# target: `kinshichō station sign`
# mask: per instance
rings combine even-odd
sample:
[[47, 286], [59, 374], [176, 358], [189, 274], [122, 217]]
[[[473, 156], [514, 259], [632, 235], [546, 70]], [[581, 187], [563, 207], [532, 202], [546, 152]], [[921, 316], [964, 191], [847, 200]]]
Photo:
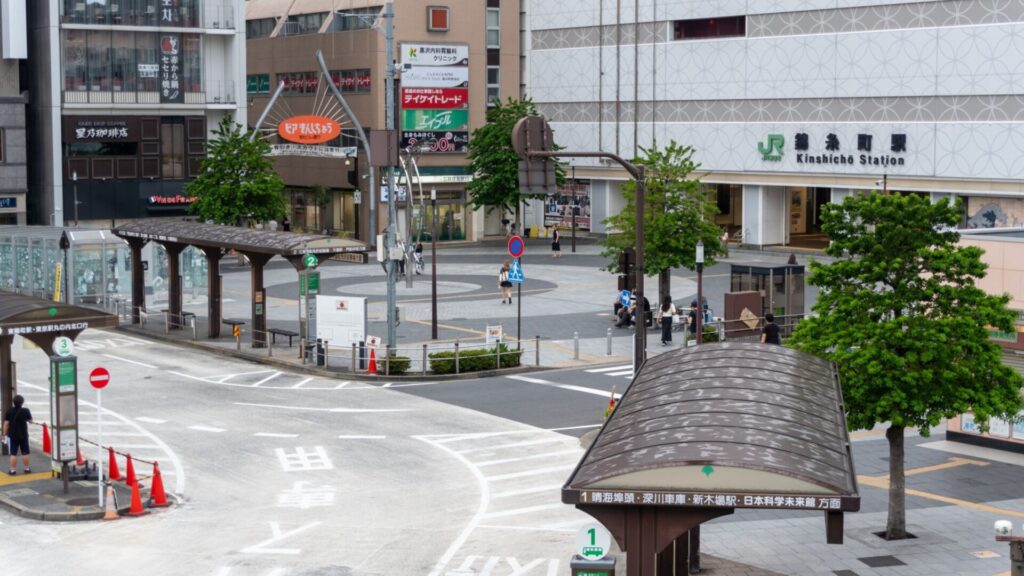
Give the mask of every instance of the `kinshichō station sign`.
[[[815, 139], [808, 132], [795, 132], [793, 136], [792, 153], [796, 164], [803, 165], [863, 166], [884, 168], [904, 166], [906, 162], [907, 138], [906, 133], [889, 133], [888, 142], [869, 133], [858, 133], [855, 138], [848, 138], [835, 132], [828, 132], [823, 138]], [[787, 152], [786, 148], [787, 138], [785, 134], [773, 133], [767, 135], [763, 141], [757, 143], [757, 150], [763, 162], [783, 162]]]

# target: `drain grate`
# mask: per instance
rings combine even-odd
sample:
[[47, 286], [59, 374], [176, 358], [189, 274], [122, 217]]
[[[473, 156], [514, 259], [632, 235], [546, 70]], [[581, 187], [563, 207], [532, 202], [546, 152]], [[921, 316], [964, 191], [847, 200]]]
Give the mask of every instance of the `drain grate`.
[[859, 558], [857, 559], [871, 568], [902, 566], [907, 564], [892, 555], [886, 555], [885, 556], [865, 557]]

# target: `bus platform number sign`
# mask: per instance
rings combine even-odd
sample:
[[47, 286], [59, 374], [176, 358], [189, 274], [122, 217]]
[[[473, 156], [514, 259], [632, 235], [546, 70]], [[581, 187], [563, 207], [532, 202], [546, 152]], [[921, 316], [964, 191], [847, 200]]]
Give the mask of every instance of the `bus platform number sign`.
[[577, 535], [576, 542], [576, 552], [579, 556], [588, 560], [594, 561], [603, 559], [609, 553], [611, 545], [611, 536], [609, 531], [601, 525], [595, 524], [590, 524], [584, 526]]

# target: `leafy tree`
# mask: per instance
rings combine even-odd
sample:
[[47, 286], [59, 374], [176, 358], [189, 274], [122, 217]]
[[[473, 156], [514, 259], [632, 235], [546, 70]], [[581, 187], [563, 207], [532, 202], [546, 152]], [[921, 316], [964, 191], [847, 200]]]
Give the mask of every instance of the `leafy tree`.
[[[642, 156], [633, 160], [633, 164], [644, 165], [646, 172], [646, 184], [644, 208], [644, 275], [659, 274], [659, 291], [661, 298], [670, 293], [670, 270], [679, 267], [695, 269], [696, 247], [698, 240], [704, 241], [705, 265], [713, 265], [716, 256], [724, 254], [721, 238], [721, 228], [715, 224], [714, 217], [718, 212], [717, 205], [701, 188], [698, 180], [688, 178], [698, 166], [693, 160], [694, 148], [671, 141], [665, 149], [641, 147]], [[627, 205], [618, 213], [603, 220], [610, 233], [603, 241], [605, 248], [601, 255], [611, 259], [609, 270], [618, 271], [618, 255], [622, 249], [636, 247], [636, 182], [632, 180], [622, 185], [622, 193]]]
[[197, 199], [190, 205], [190, 212], [205, 220], [210, 220], [222, 224], [239, 224], [246, 218], [262, 221], [281, 217], [285, 213], [286, 201], [281, 192], [283, 184], [268, 156], [270, 145], [260, 136], [250, 140], [251, 131], [243, 130], [242, 126], [234, 122], [231, 116], [226, 116], [214, 132], [214, 138], [208, 142], [207, 154], [202, 163], [200, 175], [186, 186], [187, 193]]
[[[470, 202], [474, 209], [485, 208], [489, 210], [498, 209], [515, 212], [517, 222], [521, 222], [520, 211], [521, 196], [519, 190], [518, 156], [513, 149], [511, 143], [512, 128], [522, 117], [539, 115], [535, 105], [531, 99], [514, 100], [510, 97], [506, 104], [494, 99], [495, 105], [487, 110], [487, 123], [473, 131], [469, 145], [470, 172], [474, 175], [473, 180], [466, 186], [470, 193]], [[561, 165], [556, 163], [556, 183], [561, 186], [565, 181], [564, 170]]]
[[987, 326], [1011, 331], [1014, 318], [1007, 308], [1008, 296], [989, 296], [975, 285], [986, 274], [980, 248], [957, 246], [960, 206], [945, 201], [934, 204], [919, 195], [869, 195], [849, 197], [840, 205], [826, 205], [822, 215], [823, 228], [832, 241], [826, 253], [839, 259], [830, 265], [812, 262], [809, 281], [822, 289], [814, 309], [817, 315], [801, 322], [787, 344], [838, 363], [850, 429], [869, 429], [880, 423], [889, 423], [886, 432], [890, 450], [887, 539], [906, 538], [904, 455], [904, 429], [917, 427], [924, 436], [943, 419], [973, 410], [976, 420], [983, 423], [991, 416], [1016, 414], [1022, 406], [1020, 375], [1003, 364], [1001, 349], [988, 338]]

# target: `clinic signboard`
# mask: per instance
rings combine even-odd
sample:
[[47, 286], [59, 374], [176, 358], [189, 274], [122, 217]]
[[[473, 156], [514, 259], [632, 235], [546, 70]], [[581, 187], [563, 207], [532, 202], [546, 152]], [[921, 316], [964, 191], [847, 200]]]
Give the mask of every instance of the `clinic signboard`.
[[469, 130], [468, 96], [469, 84], [469, 46], [464, 44], [442, 44], [402, 43], [401, 48], [403, 70], [402, 81], [400, 129], [400, 146], [405, 147], [429, 144], [428, 153], [468, 153]]

